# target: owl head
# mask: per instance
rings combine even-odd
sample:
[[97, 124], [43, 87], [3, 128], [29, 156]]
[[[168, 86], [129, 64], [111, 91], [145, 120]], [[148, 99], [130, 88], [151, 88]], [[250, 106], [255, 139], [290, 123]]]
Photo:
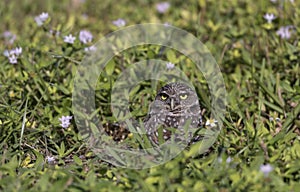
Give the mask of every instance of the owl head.
[[198, 97], [195, 91], [190, 87], [186, 84], [177, 82], [175, 83], [170, 83], [164, 86], [159, 90], [157, 95], [155, 99], [156, 101], [160, 101], [161, 105], [164, 105], [164, 109], [171, 112], [176, 113], [185, 113], [189, 112], [196, 113], [200, 111]]

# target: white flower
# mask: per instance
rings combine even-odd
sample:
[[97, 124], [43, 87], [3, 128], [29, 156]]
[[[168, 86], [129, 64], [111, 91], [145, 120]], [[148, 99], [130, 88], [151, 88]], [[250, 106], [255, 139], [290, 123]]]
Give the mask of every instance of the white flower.
[[267, 165], [262, 165], [260, 166], [260, 170], [265, 176], [269, 176], [268, 175], [273, 169], [273, 167], [269, 164], [265, 164]]
[[64, 128], [68, 128], [71, 123], [70, 122], [71, 118], [72, 120], [72, 116], [63, 116], [60, 118], [58, 119], [62, 122], [61, 123], [60, 125]]
[[9, 31], [5, 31], [4, 33], [3, 31], [3, 36], [6, 41], [10, 44], [13, 44], [16, 38], [16, 35], [14, 34]]
[[93, 45], [92, 46], [84, 48], [84, 51], [87, 52], [92, 52], [97, 50], [97, 47]]
[[115, 26], [120, 27], [122, 27], [126, 25], [126, 21], [124, 19], [120, 19], [120, 18], [116, 20], [115, 20], [112, 22]]
[[166, 68], [170, 70], [174, 68], [174, 64], [170, 62], [169, 62], [167, 63], [166, 64]]
[[85, 44], [91, 42], [93, 38], [93, 37], [92, 33], [86, 30], [81, 30], [79, 34], [79, 40], [83, 43]]
[[164, 13], [169, 9], [170, 5], [170, 3], [168, 2], [160, 2], [162, 3], [157, 3], [156, 6], [156, 10], [160, 13]]
[[5, 57], [9, 57], [10, 56], [10, 52], [8, 50], [4, 50], [3, 54]]
[[22, 47], [16, 47], [14, 50], [14, 54], [18, 56], [22, 53]]
[[17, 47], [14, 49], [9, 50], [11, 51], [6, 50], [3, 52], [4, 56], [8, 57], [12, 55], [19, 56], [22, 52], [22, 47]]
[[210, 120], [207, 120], [205, 125], [211, 127], [216, 127], [217, 125], [217, 120], [213, 119], [208, 119]]
[[10, 38], [13, 34], [9, 31], [4, 31], [6, 32], [2, 32], [4, 33], [2, 34], [4, 38]]
[[43, 25], [43, 23], [39, 17], [38, 16], [34, 18], [36, 23], [37, 23], [38, 27], [39, 26]]
[[272, 14], [267, 13], [263, 16], [264, 18], [265, 19], [266, 19], [268, 23], [270, 23], [277, 17], [275, 15], [271, 13]]
[[167, 27], [171, 26], [171, 24], [167, 22], [166, 23], [165, 21], [164, 26]]
[[288, 26], [284, 26], [279, 28], [279, 30], [277, 30], [276, 34], [278, 35], [283, 39], [289, 39], [291, 37], [291, 33], [290, 29], [294, 27], [290, 25]]
[[13, 54], [12, 56], [11, 54], [8, 58], [10, 63], [12, 64], [16, 64], [17, 62], [17, 57]]
[[18, 56], [20, 56], [22, 52], [22, 47], [18, 47], [14, 49], [13, 49], [9, 51], [10, 50], [5, 50], [3, 53], [4, 56], [8, 58], [9, 62], [12, 64], [16, 64], [17, 62]]
[[9, 55], [16, 55], [15, 50], [16, 49], [13, 49], [9, 51]]
[[69, 36], [64, 36], [64, 42], [71, 44], [73, 44], [76, 38], [77, 37], [72, 36], [72, 34], [67, 35]]
[[230, 158], [229, 156], [226, 160], [226, 163], [230, 163], [232, 160], [231, 156]]
[[51, 163], [55, 161], [55, 157], [51, 156], [46, 156], [46, 158], [45, 158], [48, 163]]
[[48, 14], [48, 13], [43, 12], [43, 13], [39, 15], [39, 16], [42, 21], [46, 21], [47, 20], [49, 15]]
[[42, 24], [47, 20], [49, 16], [48, 13], [43, 12], [43, 13], [38, 16], [37, 16], [34, 18], [38, 26], [44, 25]]

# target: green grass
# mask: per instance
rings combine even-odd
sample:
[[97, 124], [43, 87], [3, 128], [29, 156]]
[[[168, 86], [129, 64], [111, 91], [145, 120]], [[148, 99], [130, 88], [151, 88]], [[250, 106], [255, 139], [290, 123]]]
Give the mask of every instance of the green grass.
[[[255, 2], [233, 0], [229, 1], [195, 0], [184, 2], [177, 0], [171, 2], [170, 10], [163, 14], [159, 14], [154, 7], [158, 1], [134, 0], [124, 0], [120, 2], [88, 0], [82, 4], [79, 0], [43, 1], [0, 1], [0, 32], [9, 31], [18, 36], [12, 45], [1, 35], [0, 44], [0, 139], [0, 191], [171, 191], [295, 191], [300, 188], [300, 46], [299, 40], [300, 32], [300, 4], [296, 0], [293, 5], [289, 0], [277, 0], [276, 4], [267, 0]], [[85, 55], [84, 47], [91, 45], [104, 36], [118, 29], [111, 22], [119, 18], [126, 20], [127, 26], [142, 23], [169, 23], [187, 31], [195, 36], [205, 44], [219, 65], [225, 82], [227, 93], [227, 109], [222, 130], [208, 152], [202, 155], [197, 155], [195, 146], [185, 150], [172, 160], [158, 166], [141, 170], [135, 170], [117, 167], [102, 160], [86, 146], [74, 119], [66, 130], [60, 126], [59, 117], [72, 114], [72, 92], [77, 69]], [[210, 118], [210, 95], [202, 74], [195, 73], [195, 64], [175, 50], [167, 49], [160, 55], [160, 45], [146, 45], [132, 48], [115, 56], [98, 80], [95, 98], [98, 108], [98, 113], [102, 122], [115, 120], [110, 111], [110, 91], [119, 74], [133, 63], [149, 59], [161, 59], [171, 61], [187, 75], [195, 86], [202, 106], [207, 109], [203, 120]], [[141, 117], [147, 114], [148, 108], [156, 93], [149, 82], [142, 82], [139, 87], [128, 93], [131, 102], [130, 109], [135, 116]], [[8, 58], [1, 53], [16, 47], [22, 47], [23, 51], [16, 64], [10, 64]], [[78, 34], [81, 29], [90, 30], [94, 37], [92, 43], [84, 46], [78, 39]], [[291, 39], [281, 39], [276, 33], [279, 27], [293, 25]], [[33, 18], [43, 12], [49, 12], [49, 17], [43, 26], [38, 27]], [[259, 170], [262, 164], [270, 164], [274, 169], [266, 176]], [[77, 38], [73, 45], [63, 42], [63, 36], [73, 34]], [[274, 13], [277, 18], [269, 25], [263, 17], [264, 13]], [[133, 136], [124, 141], [138, 148]], [[50, 35], [49, 29], [60, 31], [59, 35]], [[46, 157], [55, 157], [55, 162], [48, 162]], [[226, 162], [229, 156], [232, 161]]]

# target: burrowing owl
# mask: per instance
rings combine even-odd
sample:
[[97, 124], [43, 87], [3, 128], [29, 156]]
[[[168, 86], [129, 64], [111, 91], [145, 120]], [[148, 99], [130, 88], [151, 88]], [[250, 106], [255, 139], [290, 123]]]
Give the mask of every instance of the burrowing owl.
[[[151, 103], [149, 111], [144, 121], [143, 122], [146, 133], [148, 137], [153, 144], [159, 144], [159, 135], [162, 135], [162, 140], [169, 140], [174, 133], [175, 137], [174, 138], [182, 141], [189, 142], [192, 140], [193, 133], [201, 126], [202, 120], [200, 111], [200, 107], [197, 95], [194, 90], [184, 83], [176, 83], [170, 83], [162, 87], [158, 92], [156, 96], [154, 101]], [[125, 122], [121, 122], [112, 124], [107, 123], [105, 127], [106, 132], [113, 136], [115, 140], [123, 140], [127, 136], [129, 132], [126, 126], [127, 126]], [[171, 128], [175, 128], [175, 133], [170, 130]], [[158, 134], [160, 128], [162, 134]], [[140, 127], [137, 124], [133, 126]]]
[[[163, 140], [167, 140], [171, 137], [172, 133], [168, 128], [174, 128], [176, 132], [174, 133], [176, 134], [175, 139], [184, 140], [188, 139], [187, 143], [192, 139], [192, 135], [195, 130], [201, 126], [202, 118], [201, 119], [200, 107], [197, 95], [194, 90], [187, 85], [183, 83], [169, 83], [160, 89], [157, 94], [154, 101], [151, 105], [147, 116], [144, 122], [144, 126], [148, 136], [153, 143], [158, 144], [159, 142], [158, 135], [158, 127], [162, 128], [162, 135]], [[182, 136], [187, 133], [186, 137]]]

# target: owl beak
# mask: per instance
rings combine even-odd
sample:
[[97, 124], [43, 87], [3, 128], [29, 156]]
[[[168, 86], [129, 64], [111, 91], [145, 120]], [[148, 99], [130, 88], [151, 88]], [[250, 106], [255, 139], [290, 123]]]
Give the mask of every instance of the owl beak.
[[171, 98], [171, 105], [170, 103], [171, 107], [171, 110], [175, 109], [174, 108], [174, 100], [175, 99]]

